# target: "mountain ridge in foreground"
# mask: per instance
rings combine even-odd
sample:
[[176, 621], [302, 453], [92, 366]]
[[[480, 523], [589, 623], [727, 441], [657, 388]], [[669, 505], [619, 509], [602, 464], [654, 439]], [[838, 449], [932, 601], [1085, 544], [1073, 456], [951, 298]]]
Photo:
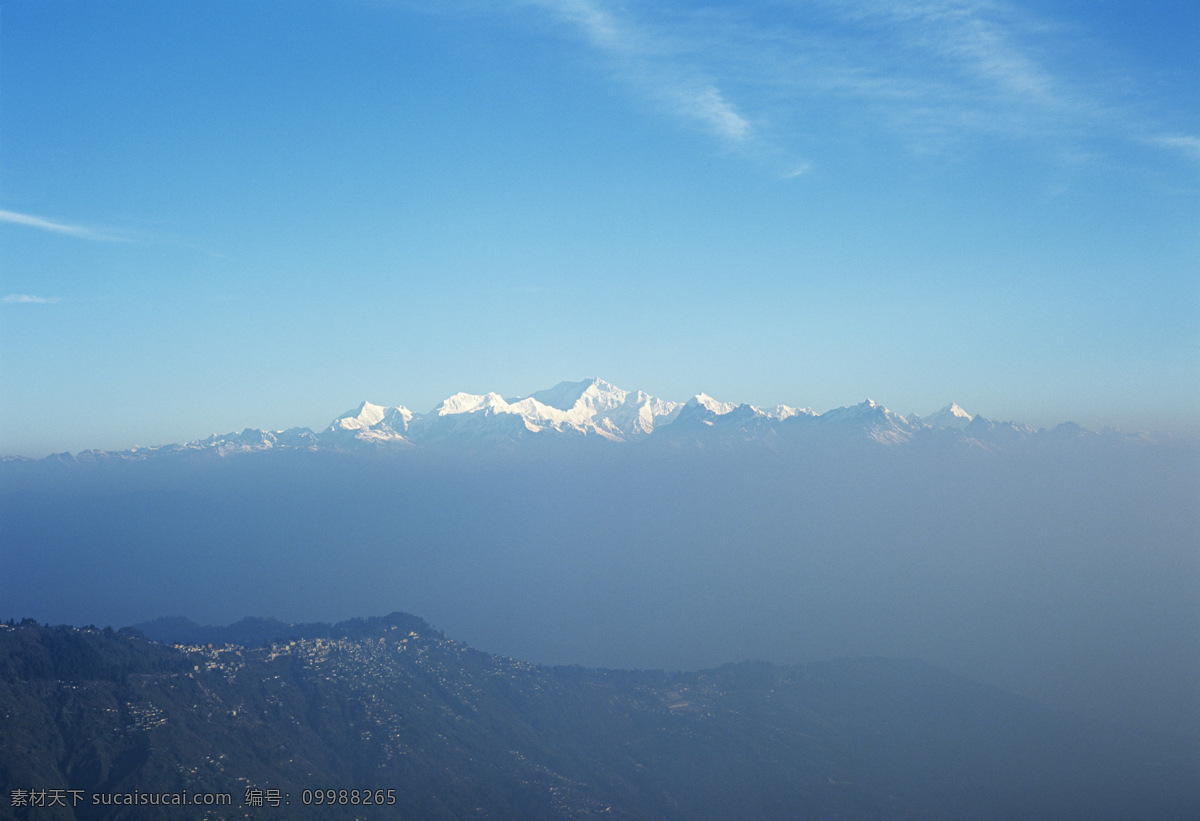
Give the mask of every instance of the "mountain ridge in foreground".
[[[785, 667], [750, 661], [695, 673], [544, 667], [480, 652], [447, 638], [418, 618], [398, 613], [388, 617], [299, 626], [259, 619], [209, 631], [290, 628], [292, 636], [254, 646], [212, 642], [169, 646], [146, 640], [137, 631], [43, 626], [31, 621], [0, 626], [0, 788], [0, 818], [235, 818], [277, 813], [319, 819], [388, 817], [557, 819], [594, 816], [655, 819], [796, 818], [1068, 818], [1191, 817], [1199, 793], [1195, 747], [1171, 736], [1121, 731], [1073, 717], [914, 661], [859, 659]], [[228, 807], [106, 806], [104, 797], [186, 792], [229, 795]], [[11, 805], [39, 790], [60, 791], [78, 806], [43, 810]], [[175, 619], [156, 626], [177, 631], [198, 628]], [[362, 806], [361, 796], [368, 793], [385, 806]], [[291, 810], [253, 805], [265, 798]]]

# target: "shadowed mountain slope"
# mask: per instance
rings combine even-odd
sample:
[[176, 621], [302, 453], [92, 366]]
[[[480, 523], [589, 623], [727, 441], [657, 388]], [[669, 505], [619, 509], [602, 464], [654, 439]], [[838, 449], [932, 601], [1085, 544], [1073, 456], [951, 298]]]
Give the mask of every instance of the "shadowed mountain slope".
[[[277, 790], [291, 811], [307, 818], [574, 818], [596, 816], [645, 819], [822, 818], [1188, 818], [1198, 797], [1195, 749], [1169, 736], [1125, 732], [1071, 717], [916, 662], [865, 658], [794, 667], [745, 662], [693, 674], [538, 666], [475, 651], [409, 615], [336, 624], [287, 626], [293, 637], [264, 645], [159, 645], [130, 632], [21, 624], [0, 628], [0, 787], [8, 804], [13, 790], [80, 789], [86, 800], [72, 810], [0, 807], [3, 818], [246, 818], [247, 790]], [[228, 792], [231, 808], [93, 807], [91, 793], [181, 792]], [[304, 805], [315, 788], [394, 791], [388, 807]], [[157, 624], [158, 629], [196, 629], [178, 622]]]

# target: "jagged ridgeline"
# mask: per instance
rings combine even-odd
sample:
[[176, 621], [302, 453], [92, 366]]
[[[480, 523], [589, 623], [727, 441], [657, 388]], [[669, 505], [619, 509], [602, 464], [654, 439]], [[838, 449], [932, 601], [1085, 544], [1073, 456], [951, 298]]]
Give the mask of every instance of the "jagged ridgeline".
[[[140, 447], [117, 453], [85, 451], [76, 457], [59, 453], [49, 461], [141, 460], [162, 455], [228, 454], [267, 450], [322, 450], [389, 446], [394, 450], [408, 448], [490, 449], [507, 446], [573, 442], [653, 443], [668, 447], [725, 447], [753, 442], [774, 447], [797, 445], [809, 447], [860, 439], [891, 446], [914, 444], [994, 450], [1040, 440], [1062, 441], [1098, 436], [1069, 421], [1047, 431], [1016, 422], [998, 422], [969, 413], [953, 402], [933, 414], [902, 416], [871, 400], [819, 414], [810, 409], [779, 404], [772, 408], [719, 401], [701, 392], [684, 402], [660, 399], [641, 391], [624, 390], [596, 377], [577, 382], [567, 382], [523, 397], [505, 398], [497, 394], [456, 393], [427, 413], [417, 413], [403, 406], [387, 407], [364, 401], [317, 433], [304, 427], [275, 431], [247, 429], [186, 443]], [[1146, 439], [1144, 435], [1129, 436], [1106, 430], [1107, 439]]]
[[[414, 616], [397, 614], [330, 625], [248, 620], [228, 628], [205, 628], [180, 620], [164, 620], [117, 632], [23, 623], [0, 628], [0, 818], [241, 818], [245, 817], [565, 819], [596, 816], [640, 819], [951, 818], [1187, 818], [1200, 800], [1194, 748], [1169, 735], [1126, 731], [1057, 712], [916, 662], [864, 658], [793, 667], [748, 662], [695, 673], [544, 667], [480, 652], [450, 639]], [[112, 806], [108, 796], [179, 795], [229, 795], [228, 807]], [[73, 808], [11, 807], [39, 791], [59, 792]], [[382, 796], [385, 806], [349, 805], [352, 790]], [[145, 631], [184, 640], [175, 646], [148, 641]], [[315, 790], [339, 791], [321, 807]], [[252, 805], [271, 796], [281, 807]]]

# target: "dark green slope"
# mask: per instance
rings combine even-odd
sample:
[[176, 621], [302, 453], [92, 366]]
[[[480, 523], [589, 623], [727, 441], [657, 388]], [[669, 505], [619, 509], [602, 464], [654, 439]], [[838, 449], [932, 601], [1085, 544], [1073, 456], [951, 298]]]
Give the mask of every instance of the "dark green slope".
[[[787, 668], [751, 663], [686, 674], [541, 667], [485, 654], [452, 641], [412, 616], [293, 628], [288, 639], [261, 647], [198, 645], [176, 648], [109, 631], [25, 625], [0, 628], [0, 818], [575, 818], [593, 816], [654, 819], [813, 818], [1187, 818], [1200, 806], [1195, 750], [1183, 741], [1095, 726], [911, 661], [860, 660]], [[233, 806], [221, 808], [92, 807], [91, 793], [179, 792], [231, 793]], [[394, 790], [395, 806], [303, 806], [305, 789]], [[10, 807], [13, 790], [82, 789], [81, 803], [72, 809]], [[246, 789], [278, 790], [291, 804], [286, 808], [245, 806]]]

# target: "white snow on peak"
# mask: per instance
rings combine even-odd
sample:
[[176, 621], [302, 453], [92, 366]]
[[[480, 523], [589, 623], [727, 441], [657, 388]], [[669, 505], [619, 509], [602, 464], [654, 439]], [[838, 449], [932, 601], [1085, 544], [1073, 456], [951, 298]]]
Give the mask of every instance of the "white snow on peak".
[[602, 416], [599, 424], [605, 424], [619, 431], [625, 436], [636, 437], [651, 434], [656, 427], [673, 421], [683, 406], [683, 404], [659, 399], [639, 390], [635, 393], [626, 393], [624, 400]]
[[700, 393], [688, 400], [687, 405], [697, 406], [701, 406], [712, 413], [719, 416], [727, 414], [733, 411], [738, 405], [731, 402], [719, 402], [711, 397], [704, 393]]
[[955, 403], [951, 403], [929, 416], [913, 418], [914, 423], [926, 425], [936, 428], [954, 427], [958, 428], [965, 427], [974, 417]]
[[327, 430], [332, 434], [339, 436], [349, 435], [362, 440], [374, 442], [404, 440], [404, 435], [413, 417], [413, 413], [403, 406], [389, 408], [364, 401], [357, 409], [348, 411], [333, 421]]
[[471, 394], [460, 392], [443, 401], [434, 411], [437, 416], [441, 416], [490, 410], [497, 412], [507, 412], [508, 404], [501, 396], [493, 392], [482, 395]]
[[397, 406], [387, 410], [381, 423], [394, 430], [399, 431], [406, 430], [415, 415], [408, 408], [401, 406]]
[[[855, 431], [881, 443], [898, 444], [909, 441], [920, 427], [963, 428], [975, 418], [976, 428], [985, 423], [953, 402], [930, 416], [899, 416], [872, 399], [818, 414], [811, 409], [778, 404], [772, 409], [719, 401], [701, 392], [682, 403], [659, 399], [642, 391], [627, 391], [597, 377], [565, 382], [523, 397], [506, 398], [495, 392], [479, 394], [461, 392], [447, 398], [428, 414], [415, 414], [402, 407], [389, 408], [367, 402], [335, 419], [326, 435], [372, 443], [503, 442], [526, 433], [589, 436], [621, 441], [647, 437], [685, 415], [706, 425], [734, 431], [755, 431], [755, 437], [773, 429], [772, 424], [789, 420], [821, 420], [821, 429]], [[683, 434], [694, 422], [678, 429]], [[988, 436], [1001, 436], [998, 428]], [[801, 430], [789, 423], [787, 430]]]
[[529, 397], [549, 407], [564, 411], [572, 411], [582, 404], [586, 407], [599, 411], [605, 411], [620, 406], [625, 400], [629, 392], [621, 389], [603, 380], [596, 378], [591, 378], [578, 382], [562, 382], [552, 388], [534, 393]]
[[766, 412], [768, 418], [775, 419], [780, 421], [799, 416], [812, 417], [818, 415], [810, 408], [797, 408], [781, 404], [776, 406], [775, 410]]
[[565, 382], [549, 390], [532, 394], [528, 399], [538, 402], [567, 414], [565, 421], [573, 425], [584, 425], [602, 420], [608, 413], [624, 404], [629, 392], [616, 387], [600, 379], [593, 378], [577, 383]]
[[832, 409], [820, 415], [820, 418], [827, 420], [840, 419], [849, 419], [882, 415], [889, 418], [892, 414], [883, 406], [868, 398], [863, 402], [856, 405]]
[[356, 430], [367, 429], [382, 421], [387, 410], [385, 407], [372, 404], [365, 401], [357, 409], [348, 411], [333, 421], [331, 428], [342, 430]]
[[486, 416], [510, 415], [520, 417], [528, 429], [535, 432], [565, 421], [566, 412], [548, 406], [532, 398], [508, 400], [493, 392], [482, 395], [459, 393], [443, 401], [434, 412], [435, 417], [444, 417], [475, 414]]
[[577, 382], [566, 382], [523, 398], [504, 399], [497, 394], [476, 395], [460, 393], [444, 401], [431, 416], [436, 417], [470, 414], [517, 416], [523, 423], [525, 428], [533, 433], [551, 430], [561, 433], [584, 435], [596, 434], [605, 438], [620, 439], [650, 433], [657, 424], [674, 417], [680, 406], [676, 403], [661, 401], [642, 392], [631, 393], [596, 377]]
[[822, 422], [859, 428], [869, 438], [883, 444], [891, 445], [902, 444], [911, 438], [914, 426], [913, 422], [892, 412], [884, 406], [869, 399], [857, 405], [834, 409], [826, 412], [818, 417]]

